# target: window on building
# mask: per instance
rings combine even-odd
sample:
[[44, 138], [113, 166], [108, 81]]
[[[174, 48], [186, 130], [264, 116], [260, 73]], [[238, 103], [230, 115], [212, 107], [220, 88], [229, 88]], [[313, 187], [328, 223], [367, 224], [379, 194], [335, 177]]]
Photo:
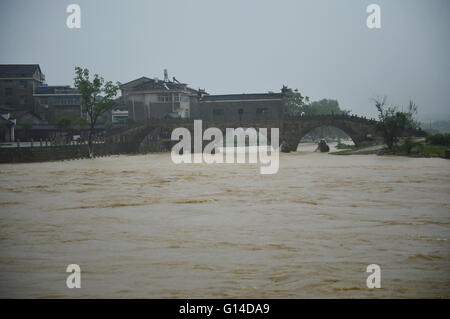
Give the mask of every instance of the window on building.
[[180, 102], [180, 95], [178, 94], [174, 94], [174, 102]]
[[13, 89], [11, 88], [5, 88], [5, 96], [12, 96], [13, 94]]
[[55, 105], [79, 105], [80, 103], [80, 99], [79, 97], [67, 96], [56, 96], [52, 98]]
[[22, 88], [27, 88], [28, 86], [28, 82], [25, 80], [20, 80], [19, 83], [19, 87]]
[[167, 103], [172, 102], [171, 97], [171, 95], [167, 94], [159, 94], [158, 97], [158, 102], [163, 103]]
[[23, 105], [27, 104], [27, 96], [25, 95], [21, 95], [20, 98], [20, 104]]

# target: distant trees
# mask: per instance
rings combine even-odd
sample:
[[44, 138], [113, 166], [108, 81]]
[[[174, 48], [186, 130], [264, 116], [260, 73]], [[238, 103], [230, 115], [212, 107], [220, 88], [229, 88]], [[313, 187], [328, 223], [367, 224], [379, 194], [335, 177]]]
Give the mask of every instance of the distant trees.
[[450, 133], [450, 120], [441, 120], [432, 122], [425, 123], [421, 123], [421, 128], [427, 132], [431, 134], [438, 133]]
[[310, 103], [309, 108], [309, 115], [339, 115], [344, 114], [344, 111], [340, 109], [340, 108], [339, 104], [337, 100], [329, 99], [321, 99], [321, 100]]
[[406, 112], [399, 111], [397, 106], [386, 106], [386, 96], [382, 99], [374, 99], [375, 105], [378, 112], [378, 116], [379, 120], [378, 125], [383, 134], [385, 142], [389, 150], [395, 150], [397, 146], [399, 139], [407, 130], [416, 128], [418, 124], [414, 118], [417, 112], [417, 105], [412, 101], [410, 101]]
[[326, 115], [338, 115], [347, 114], [350, 112], [341, 109], [337, 100], [329, 99], [323, 99], [316, 101], [310, 102], [309, 96], [303, 96], [297, 89], [293, 90], [290, 88], [285, 88], [286, 104], [287, 108], [286, 109], [288, 115], [293, 116], [303, 116]]
[[87, 114], [88, 118], [87, 119], [89, 128], [88, 137], [88, 141], [89, 157], [93, 158], [93, 139], [95, 126], [99, 117], [106, 112], [114, 107], [115, 103], [114, 97], [116, 96], [119, 88], [119, 83], [114, 84], [110, 81], [106, 81], [96, 73], [91, 81], [89, 71], [87, 68], [74, 67], [76, 75], [74, 79], [75, 84], [74, 85], [79, 91], [81, 95], [81, 104], [83, 111]]

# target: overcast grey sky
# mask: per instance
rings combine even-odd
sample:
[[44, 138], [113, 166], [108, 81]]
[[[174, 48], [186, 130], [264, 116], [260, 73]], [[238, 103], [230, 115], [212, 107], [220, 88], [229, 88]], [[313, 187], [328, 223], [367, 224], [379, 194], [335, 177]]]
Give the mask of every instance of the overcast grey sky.
[[[406, 105], [411, 98], [419, 105], [419, 116], [421, 120], [442, 119], [450, 120], [450, 1], [446, 0], [276, 0], [269, 1], [257, 0], [63, 0], [0, 0], [0, 63], [39, 63], [46, 76], [48, 84], [73, 84], [74, 66], [86, 67], [110, 80], [124, 82], [143, 76], [162, 78], [164, 68], [173, 76], [195, 88], [205, 88], [211, 94], [278, 91], [283, 84], [296, 88], [313, 99], [330, 98], [337, 99], [342, 107], [360, 115], [376, 116], [371, 98], [387, 95], [389, 103]], [[366, 25], [366, 6], [372, 3], [381, 5], [381, 29], [368, 29]], [[69, 29], [66, 25], [66, 6], [72, 3], [81, 5], [81, 29]]]

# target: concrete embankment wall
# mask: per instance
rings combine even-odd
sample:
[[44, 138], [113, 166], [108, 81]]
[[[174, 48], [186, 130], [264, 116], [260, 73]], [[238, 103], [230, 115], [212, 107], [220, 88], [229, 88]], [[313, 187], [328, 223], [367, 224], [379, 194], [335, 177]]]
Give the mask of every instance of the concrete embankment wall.
[[[88, 158], [88, 147], [85, 143], [79, 145], [63, 145], [53, 146], [31, 147], [20, 147], [0, 148], [0, 163], [17, 163], [36, 162], [55, 161], [69, 159]], [[94, 145], [94, 156], [103, 156], [115, 154], [119, 154], [121, 149], [120, 144], [103, 143]]]

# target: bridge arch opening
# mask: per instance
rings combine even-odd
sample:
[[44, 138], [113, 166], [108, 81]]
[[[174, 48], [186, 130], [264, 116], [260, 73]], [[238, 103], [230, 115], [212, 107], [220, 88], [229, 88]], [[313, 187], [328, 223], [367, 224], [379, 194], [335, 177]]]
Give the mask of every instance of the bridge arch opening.
[[349, 148], [354, 147], [356, 143], [354, 141], [352, 137], [343, 130], [335, 126], [329, 125], [323, 125], [321, 126], [315, 127], [305, 132], [300, 138], [299, 142], [297, 146], [297, 151], [309, 152], [313, 152], [317, 149], [317, 145], [321, 140], [325, 140], [330, 147], [330, 151], [335, 151], [341, 148]]

